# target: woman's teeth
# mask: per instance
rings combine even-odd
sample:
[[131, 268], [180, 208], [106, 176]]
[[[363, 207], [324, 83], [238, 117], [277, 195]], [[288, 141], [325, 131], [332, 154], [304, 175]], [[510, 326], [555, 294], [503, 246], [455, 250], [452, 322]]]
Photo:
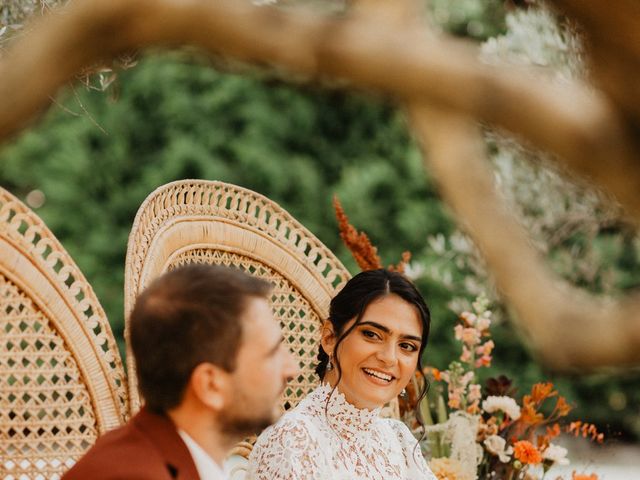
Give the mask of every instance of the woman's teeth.
[[389, 375], [377, 371], [364, 368], [363, 371], [367, 374], [376, 378], [389, 382], [393, 379], [393, 377]]

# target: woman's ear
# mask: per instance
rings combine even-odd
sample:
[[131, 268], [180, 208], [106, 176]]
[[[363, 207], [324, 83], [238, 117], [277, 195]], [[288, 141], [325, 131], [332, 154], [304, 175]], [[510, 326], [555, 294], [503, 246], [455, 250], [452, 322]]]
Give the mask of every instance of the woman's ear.
[[188, 387], [195, 398], [201, 403], [215, 411], [221, 411], [225, 406], [226, 390], [228, 382], [227, 374], [222, 369], [210, 363], [201, 363], [193, 370]]
[[321, 345], [323, 349], [329, 356], [333, 355], [334, 350], [337, 339], [333, 326], [329, 320], [326, 320], [323, 324], [321, 334]]

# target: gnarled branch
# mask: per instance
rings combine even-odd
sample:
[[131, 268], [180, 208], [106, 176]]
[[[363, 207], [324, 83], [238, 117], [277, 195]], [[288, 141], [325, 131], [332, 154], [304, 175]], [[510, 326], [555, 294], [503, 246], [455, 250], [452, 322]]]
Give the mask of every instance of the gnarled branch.
[[526, 234], [498, 196], [494, 185], [492, 172], [484, 154], [484, 143], [477, 126], [469, 119], [450, 112], [436, 110], [431, 107], [414, 105], [410, 109], [413, 125], [428, 153], [427, 167], [434, 172], [446, 200], [454, 209], [486, 259], [498, 287], [515, 311], [517, 324], [526, 334], [537, 352], [547, 364], [558, 369], [592, 368], [604, 365], [630, 365], [640, 363], [640, 315], [640, 296], [618, 302], [599, 300], [561, 280], [544, 265], [544, 260], [531, 244]]
[[257, 8], [241, 0], [219, 0], [215, 2], [154, 0], [96, 0], [73, 3], [61, 14], [44, 22], [27, 38], [21, 39], [0, 64], [0, 98], [4, 99], [0, 117], [0, 139], [14, 132], [38, 111], [47, 105], [51, 96], [78, 71], [100, 59], [111, 58], [123, 52], [152, 45], [196, 44], [208, 50], [251, 62], [276, 64], [312, 78], [331, 76], [349, 80], [355, 85], [403, 99], [419, 98], [504, 128], [524, 137], [540, 147], [557, 153], [570, 168], [603, 182], [633, 213], [640, 214], [640, 172], [633, 169], [636, 152], [620, 117], [607, 99], [577, 84], [560, 86], [531, 78], [524, 72], [515, 69], [498, 71], [480, 63], [474, 50], [451, 40], [440, 40], [428, 35], [420, 25], [401, 28], [379, 15], [352, 15], [344, 18], [324, 17], [307, 10], [284, 11], [268, 7]]
[[[433, 164], [445, 195], [466, 222], [487, 260], [502, 291], [519, 312], [518, 321], [549, 362], [558, 367], [640, 363], [640, 321], [633, 321], [639, 302], [633, 299], [609, 306], [553, 278], [494, 195], [472, 118], [507, 129], [556, 154], [565, 165], [604, 184], [637, 218], [640, 214], [640, 169], [636, 166], [640, 144], [634, 136], [637, 129], [638, 100], [622, 75], [625, 57], [636, 66], [640, 57], [637, 46], [624, 48], [616, 57], [615, 65], [595, 71], [602, 93], [577, 83], [559, 85], [532, 78], [520, 69], [494, 69], [479, 62], [474, 50], [455, 41], [432, 37], [417, 21], [403, 25], [397, 20], [405, 13], [382, 15], [361, 8], [344, 17], [318, 16], [317, 12], [259, 7], [240, 0], [205, 2], [198, 0], [89, 0], [75, 3], [36, 27], [30, 35], [20, 39], [0, 62], [0, 139], [12, 134], [48, 105], [50, 97], [84, 67], [128, 51], [155, 45], [195, 44], [210, 52], [252, 62], [277, 65], [310, 78], [338, 77], [355, 86], [374, 90], [410, 105], [417, 129], [431, 149]], [[557, 5], [583, 23], [591, 41], [593, 58], [602, 60], [612, 44], [596, 35], [600, 26], [594, 10], [596, 0], [554, 0]], [[626, 37], [609, 24], [605, 25], [619, 47]], [[624, 34], [629, 36], [639, 20], [624, 23]], [[618, 0], [630, 12], [635, 10], [631, 0]]]

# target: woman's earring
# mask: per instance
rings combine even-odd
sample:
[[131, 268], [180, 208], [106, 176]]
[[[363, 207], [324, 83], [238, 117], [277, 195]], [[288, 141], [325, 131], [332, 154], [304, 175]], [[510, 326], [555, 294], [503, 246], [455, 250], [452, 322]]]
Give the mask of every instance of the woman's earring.
[[333, 369], [333, 365], [331, 359], [333, 357], [329, 357], [328, 364], [327, 362], [326, 370], [327, 372], [332, 370]]
[[400, 394], [400, 395], [404, 400], [407, 396], [407, 392], [406, 388], [403, 388], [403, 389]]

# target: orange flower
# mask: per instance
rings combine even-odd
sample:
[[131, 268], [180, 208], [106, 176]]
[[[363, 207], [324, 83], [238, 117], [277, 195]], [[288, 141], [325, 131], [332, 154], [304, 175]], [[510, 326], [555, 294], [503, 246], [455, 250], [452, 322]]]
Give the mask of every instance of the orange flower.
[[574, 434], [577, 438], [577, 436], [581, 436], [584, 438], [590, 437], [591, 441], [597, 441], [598, 443], [602, 443], [604, 439], [604, 435], [598, 431], [596, 426], [592, 424], [586, 423], [579, 421], [574, 421], [576, 422], [571, 422], [567, 430], [568, 432]]
[[514, 454], [515, 458], [524, 464], [530, 464], [534, 465], [542, 462], [542, 456], [539, 450], [530, 442], [525, 440], [521, 440], [514, 444]]
[[453, 458], [442, 457], [433, 459], [429, 462], [429, 466], [435, 476], [438, 480], [467, 480], [471, 478], [465, 471], [461, 463]]
[[479, 443], [488, 437], [493, 435], [497, 435], [499, 430], [497, 424], [496, 418], [492, 416], [486, 421], [480, 416], [480, 423], [478, 428], [477, 441]]
[[538, 383], [533, 386], [531, 393], [531, 397], [534, 402], [539, 403], [550, 397], [557, 395], [557, 392], [553, 390], [553, 383], [549, 382], [544, 383]]
[[352, 254], [357, 263], [363, 271], [374, 270], [382, 268], [382, 263], [377, 253], [377, 248], [373, 246], [366, 233], [357, 231], [349, 222], [349, 220], [340, 203], [336, 195], [333, 198], [334, 207], [339, 226], [341, 238]]
[[407, 251], [404, 251], [401, 256], [401, 260], [398, 264], [394, 265], [389, 265], [388, 270], [397, 272], [401, 273], [405, 273], [405, 268], [409, 263], [411, 259], [411, 252]]
[[[369, 238], [365, 232], [358, 232], [355, 227], [351, 224], [337, 196], [334, 195], [333, 202], [335, 213], [337, 219], [340, 232], [340, 236], [345, 244], [352, 254], [362, 271], [374, 270], [383, 268], [382, 262], [376, 248], [371, 242]], [[403, 273], [405, 272], [405, 268], [409, 263], [411, 259], [411, 253], [405, 250], [402, 254], [399, 264], [389, 266], [388, 270]]]
[[477, 400], [476, 402], [475, 402], [468, 406], [466, 410], [468, 414], [474, 415], [478, 414], [480, 412], [479, 403]]
[[588, 474], [578, 474], [574, 471], [573, 470], [572, 476], [572, 480], [598, 480], [598, 475], [594, 474], [586, 475]]
[[433, 368], [432, 371], [433, 376], [436, 381], [441, 381], [441, 379], [442, 379], [440, 370], [436, 368]]
[[572, 409], [572, 408], [566, 401], [564, 397], [560, 396], [557, 401], [555, 409], [555, 413], [561, 417], [563, 417], [569, 414]]
[[523, 405], [521, 409], [521, 415], [520, 420], [523, 424], [528, 425], [535, 425], [540, 423], [544, 420], [544, 416], [540, 413], [538, 413], [533, 402], [532, 401], [530, 396], [526, 395], [523, 398]]
[[561, 434], [561, 429], [559, 424], [557, 423], [556, 423], [551, 426], [546, 427], [546, 436], [549, 441], [557, 437]]
[[546, 450], [550, 443], [550, 442], [549, 438], [545, 435], [538, 435], [537, 438], [536, 442], [538, 450], [542, 452], [542, 451]]

